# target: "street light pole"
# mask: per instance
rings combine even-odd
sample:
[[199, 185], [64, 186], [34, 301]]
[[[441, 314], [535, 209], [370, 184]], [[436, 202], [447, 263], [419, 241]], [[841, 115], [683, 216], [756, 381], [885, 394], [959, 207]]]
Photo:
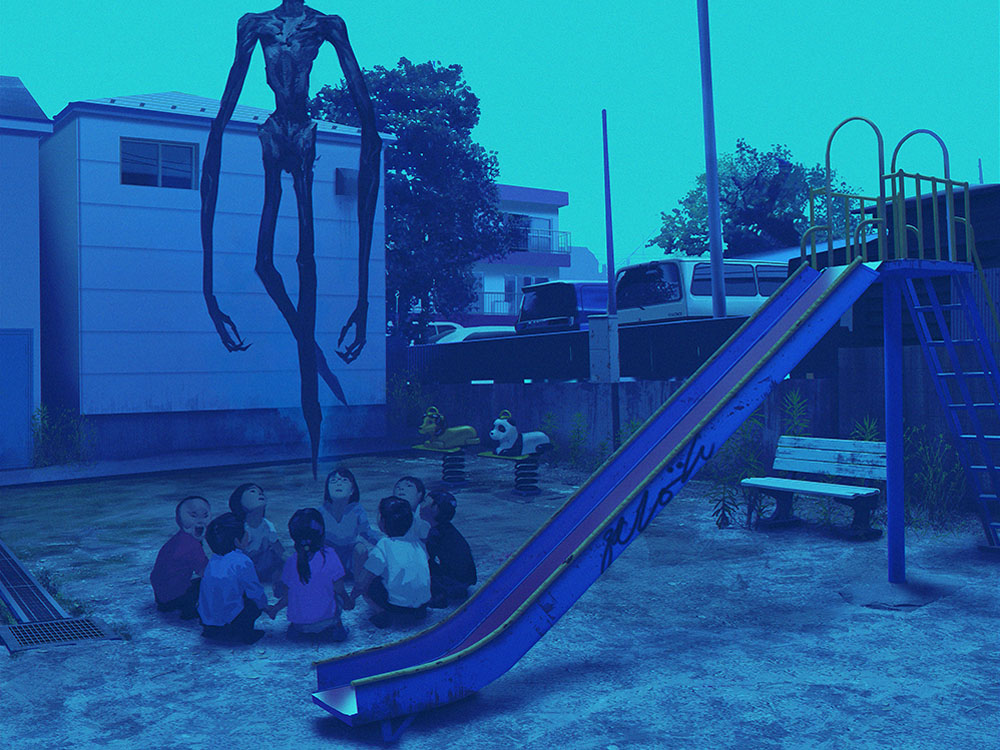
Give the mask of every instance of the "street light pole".
[[715, 133], [709, 31], [709, 22], [707, 0], [697, 0], [701, 67], [703, 108], [703, 122], [705, 143], [707, 199], [713, 317], [725, 317], [726, 309], [723, 279], [723, 257], [716, 141]]

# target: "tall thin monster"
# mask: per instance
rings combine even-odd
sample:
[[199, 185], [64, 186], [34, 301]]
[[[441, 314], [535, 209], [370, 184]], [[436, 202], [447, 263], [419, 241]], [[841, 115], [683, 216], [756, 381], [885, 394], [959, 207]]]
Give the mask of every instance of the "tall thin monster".
[[[317, 277], [314, 250], [312, 191], [316, 125], [308, 115], [309, 72], [323, 42], [330, 42], [336, 50], [350, 95], [361, 117], [361, 141], [358, 181], [359, 261], [357, 305], [340, 332], [338, 348], [353, 324], [355, 331], [354, 339], [338, 354], [347, 364], [357, 358], [366, 343], [368, 272], [375, 211], [381, 172], [381, 139], [376, 130], [374, 108], [341, 18], [306, 7], [303, 0], [284, 0], [278, 8], [262, 13], [248, 13], [238, 21], [235, 59], [228, 76], [219, 111], [212, 124], [206, 146], [201, 179], [201, 230], [203, 250], [203, 291], [209, 313], [223, 343], [229, 351], [244, 350], [250, 345], [242, 340], [232, 319], [220, 309], [213, 290], [213, 229], [220, 170], [223, 131], [232, 116], [245, 80], [253, 51], [259, 41], [265, 58], [266, 81], [275, 94], [275, 110], [259, 128], [264, 170], [264, 197], [257, 246], [255, 271], [287, 323], [297, 342], [301, 384], [301, 404], [310, 439], [313, 475], [315, 479], [322, 417], [318, 396], [318, 374], [322, 376], [337, 398], [346, 405], [346, 397], [315, 339]], [[298, 305], [293, 304], [273, 260], [274, 235], [281, 196], [281, 172], [291, 173], [298, 211], [299, 247], [296, 260], [299, 277]]]

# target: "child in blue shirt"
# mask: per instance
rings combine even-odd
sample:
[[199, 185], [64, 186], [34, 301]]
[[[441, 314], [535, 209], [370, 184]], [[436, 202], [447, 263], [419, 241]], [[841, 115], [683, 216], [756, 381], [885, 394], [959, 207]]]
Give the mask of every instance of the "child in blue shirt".
[[263, 637], [264, 631], [254, 629], [254, 623], [267, 605], [267, 597], [250, 559], [242, 550], [248, 543], [249, 537], [242, 522], [233, 513], [224, 513], [208, 524], [206, 539], [214, 553], [206, 565], [200, 586], [197, 610], [203, 626], [203, 636], [213, 640], [251, 644]]
[[412, 525], [413, 515], [408, 502], [398, 497], [392, 496], [381, 499], [379, 506], [379, 528], [388, 535], [381, 539], [369, 553], [360, 571], [351, 595], [352, 601], [362, 594], [375, 611], [370, 621], [378, 628], [388, 627], [394, 620], [411, 622], [426, 617], [426, 605], [430, 598], [430, 577], [426, 553], [422, 544], [405, 536]]
[[322, 514], [313, 507], [297, 510], [289, 521], [288, 528], [297, 554], [286, 560], [280, 582], [275, 585], [283, 591], [279, 600], [266, 611], [272, 619], [287, 604], [289, 625], [287, 636], [292, 640], [341, 642], [346, 639], [348, 633], [342, 622], [338, 599], [344, 602], [344, 609], [352, 609], [354, 605], [347, 594], [344, 585], [344, 571], [336, 552], [324, 542], [325, 528]]
[[324, 501], [320, 509], [325, 528], [325, 542], [335, 550], [347, 576], [353, 577], [353, 572], [360, 568], [368, 547], [377, 543], [381, 536], [372, 527], [365, 511], [360, 502], [360, 492], [354, 476], [350, 470], [341, 467], [334, 470], [327, 476], [324, 493]]

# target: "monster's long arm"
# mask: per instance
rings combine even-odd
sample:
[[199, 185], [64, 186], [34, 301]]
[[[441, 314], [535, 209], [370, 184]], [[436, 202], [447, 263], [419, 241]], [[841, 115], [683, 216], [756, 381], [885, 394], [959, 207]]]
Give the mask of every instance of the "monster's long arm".
[[223, 343], [230, 352], [246, 349], [249, 345], [243, 342], [232, 319], [220, 310], [213, 289], [213, 236], [214, 218], [218, 192], [223, 131], [231, 118], [243, 86], [257, 38], [253, 29], [252, 16], [248, 14], [240, 19], [237, 29], [237, 43], [235, 59], [227, 80], [219, 111], [212, 124], [205, 149], [200, 190], [201, 194], [201, 232], [203, 251], [203, 292], [210, 315]]
[[369, 263], [373, 231], [373, 225], [381, 173], [381, 149], [382, 141], [376, 129], [375, 112], [360, 68], [348, 39], [346, 25], [338, 16], [328, 16], [327, 40], [332, 43], [337, 51], [349, 93], [359, 114], [361, 123], [361, 146], [358, 181], [359, 256], [358, 281], [358, 303], [342, 329], [338, 342], [338, 347], [343, 342], [351, 326], [355, 327], [355, 338], [344, 350], [336, 353], [346, 362], [351, 362], [359, 356], [366, 342], [368, 298]]

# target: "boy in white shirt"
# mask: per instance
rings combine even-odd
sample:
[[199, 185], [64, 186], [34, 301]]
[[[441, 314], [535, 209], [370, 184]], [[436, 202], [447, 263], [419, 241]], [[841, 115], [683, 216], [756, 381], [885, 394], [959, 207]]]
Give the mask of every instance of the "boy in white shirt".
[[251, 561], [241, 548], [246, 546], [248, 539], [243, 523], [233, 513], [225, 513], [213, 520], [208, 526], [205, 537], [214, 553], [205, 568], [200, 589], [197, 609], [203, 625], [203, 636], [213, 640], [253, 644], [264, 635], [264, 631], [254, 629], [255, 620], [268, 605], [268, 600]]
[[386, 534], [368, 554], [351, 594], [352, 603], [361, 593], [376, 612], [370, 619], [377, 628], [386, 628], [395, 621], [410, 622], [426, 618], [426, 606], [431, 597], [429, 564], [423, 544], [406, 536], [413, 522], [413, 513], [407, 501], [394, 495], [380, 500], [378, 526]]

